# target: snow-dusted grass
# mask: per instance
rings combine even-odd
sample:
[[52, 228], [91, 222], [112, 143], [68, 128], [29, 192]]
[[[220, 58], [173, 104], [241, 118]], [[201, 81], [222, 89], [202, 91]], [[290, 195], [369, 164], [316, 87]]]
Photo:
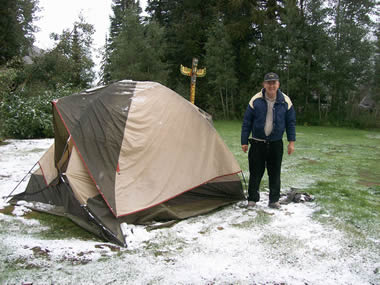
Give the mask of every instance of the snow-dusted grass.
[[[243, 202], [226, 207], [219, 211], [182, 221], [169, 228], [150, 230], [146, 227], [129, 225], [134, 232], [128, 237], [130, 246], [126, 249], [95, 239], [88, 239], [84, 236], [79, 237], [71, 232], [69, 226], [59, 229], [61, 237], [45, 234], [49, 231], [53, 231], [64, 218], [58, 217], [50, 223], [27, 212], [25, 205], [20, 205], [12, 209], [0, 198], [0, 284], [21, 284], [26, 281], [35, 284], [356, 284], [380, 284], [380, 235], [379, 230], [380, 160], [380, 133], [327, 128], [299, 127], [295, 154], [291, 156], [284, 155], [282, 180], [283, 192], [294, 186], [315, 195], [315, 202], [284, 205], [280, 211], [267, 208], [267, 178], [262, 183], [262, 200], [255, 209], [246, 209]], [[50, 145], [53, 140], [13, 140], [0, 147], [0, 196], [8, 195]], [[247, 156], [240, 149], [240, 122], [215, 122], [216, 127], [238, 160], [248, 180]], [[27, 178], [20, 186], [19, 192], [26, 187]]]

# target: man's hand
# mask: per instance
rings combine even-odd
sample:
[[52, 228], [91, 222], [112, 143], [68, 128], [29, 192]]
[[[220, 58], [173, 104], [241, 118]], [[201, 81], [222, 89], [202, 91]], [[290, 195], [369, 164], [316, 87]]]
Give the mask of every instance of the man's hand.
[[291, 155], [294, 151], [295, 148], [294, 141], [290, 141], [288, 145], [288, 155]]
[[248, 145], [242, 145], [242, 149], [244, 153], [245, 152], [246, 153], [248, 149]]

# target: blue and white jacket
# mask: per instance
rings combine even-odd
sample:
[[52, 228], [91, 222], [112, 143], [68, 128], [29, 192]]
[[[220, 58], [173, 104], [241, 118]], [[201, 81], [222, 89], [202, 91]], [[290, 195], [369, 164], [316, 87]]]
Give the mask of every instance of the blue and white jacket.
[[248, 145], [248, 139], [250, 134], [252, 133], [252, 137], [262, 140], [273, 141], [281, 140], [286, 129], [287, 139], [289, 141], [296, 141], [296, 136], [295, 128], [296, 122], [296, 117], [294, 107], [289, 97], [279, 90], [277, 91], [277, 95], [273, 110], [273, 129], [270, 135], [266, 136], [264, 131], [267, 111], [267, 103], [265, 99], [265, 89], [263, 89], [251, 98], [245, 113], [242, 126], [241, 137], [241, 145]]

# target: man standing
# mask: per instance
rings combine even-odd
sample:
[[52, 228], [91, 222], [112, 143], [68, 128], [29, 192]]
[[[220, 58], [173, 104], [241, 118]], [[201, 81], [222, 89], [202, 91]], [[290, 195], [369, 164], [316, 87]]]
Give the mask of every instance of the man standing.
[[[242, 126], [241, 139], [242, 150], [247, 153], [248, 147], [248, 140], [251, 145], [249, 149], [248, 155], [250, 176], [248, 190], [248, 207], [253, 207], [260, 200], [259, 187], [266, 167], [269, 179], [269, 207], [279, 209], [280, 207], [279, 201], [280, 195], [281, 181], [280, 177], [283, 152], [283, 143], [282, 139], [285, 129], [287, 135], [289, 156], [294, 152], [294, 145], [296, 138], [295, 128], [296, 122], [295, 110], [289, 97], [279, 90], [280, 84], [278, 75], [272, 72], [264, 75], [263, 89], [251, 98], [245, 113]], [[248, 137], [252, 132], [252, 138]]]

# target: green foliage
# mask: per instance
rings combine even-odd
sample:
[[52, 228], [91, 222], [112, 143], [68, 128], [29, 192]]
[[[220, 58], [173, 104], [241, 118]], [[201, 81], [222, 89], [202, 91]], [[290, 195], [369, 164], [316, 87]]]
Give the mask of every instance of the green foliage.
[[14, 57], [21, 57], [27, 54], [28, 51], [32, 46], [34, 39], [33, 33], [37, 29], [33, 25], [33, 21], [35, 18], [35, 14], [38, 10], [38, 0], [2, 0], [0, 7], [0, 66], [6, 63]]
[[[203, 1], [157, 1], [153, 0], [148, 3], [148, 12], [151, 18], [156, 20], [165, 27], [165, 36], [168, 46], [165, 58], [170, 67], [168, 86], [179, 92], [183, 90], [186, 78], [180, 75], [178, 71], [179, 64], [189, 65], [192, 57], [199, 57], [201, 65], [205, 59], [208, 75], [197, 83], [197, 104], [215, 117], [223, 117], [226, 112], [220, 99], [220, 91], [225, 89], [225, 82], [220, 80], [216, 83], [215, 78], [231, 78], [230, 73], [235, 74], [237, 80], [232, 109], [238, 117], [247, 104], [250, 97], [260, 89], [263, 75], [271, 70], [280, 74], [282, 90], [292, 98], [300, 118], [317, 123], [327, 122], [338, 125], [344, 125], [364, 114], [352, 111], [366, 94], [363, 94], [363, 82], [367, 82], [373, 87], [374, 61], [374, 41], [367, 35], [374, 31], [370, 16], [375, 14], [373, 1], [366, 0], [354, 1], [350, 0], [330, 1], [325, 0], [285, 1], [278, 0], [268, 1], [257, 0], [227, 1], [223, 0]], [[215, 25], [215, 19], [224, 29], [223, 33], [225, 38], [230, 38], [228, 46], [219, 33], [211, 28]], [[211, 49], [214, 54], [218, 51], [224, 51], [226, 57], [215, 60], [210, 57]], [[231, 69], [219, 69], [228, 62]], [[219, 74], [210, 73], [213, 69]], [[362, 125], [358, 122], [351, 125]], [[314, 105], [319, 101], [316, 109]]]
[[114, 15], [111, 19], [111, 36], [108, 40], [103, 58], [103, 64], [104, 70], [101, 75], [103, 83], [107, 83], [112, 80], [120, 80], [125, 79], [158, 81], [165, 84], [167, 77], [167, 65], [162, 61], [166, 45], [163, 39], [163, 28], [159, 26], [157, 22], [152, 20], [144, 24], [139, 15], [140, 9], [134, 1], [115, 1], [113, 7]]
[[[211, 26], [208, 32], [208, 40], [205, 45], [206, 53], [205, 61], [207, 68], [208, 83], [215, 97], [211, 97], [213, 103], [209, 102], [211, 106], [208, 108], [219, 108], [219, 110], [223, 110], [223, 119], [229, 119], [234, 116], [234, 95], [236, 94], [237, 82], [238, 82], [235, 71], [235, 61], [236, 59], [232, 51], [232, 47], [231, 40], [228, 35], [224, 26], [219, 20], [213, 26]], [[219, 114], [215, 109], [212, 113]], [[220, 98], [220, 101], [215, 99]]]
[[65, 30], [59, 35], [52, 35], [57, 42], [55, 47], [33, 58], [33, 64], [24, 64], [19, 60], [8, 61], [7, 66], [1, 68], [0, 81], [0, 136], [15, 138], [34, 138], [53, 137], [53, 133], [51, 109], [51, 101], [56, 98], [69, 95], [81, 89], [89, 88], [94, 78], [92, 68], [94, 64], [91, 57], [92, 36], [94, 32], [93, 26], [86, 23], [82, 16], [75, 22], [72, 30]]
[[342, 102], [354, 103], [350, 100], [356, 92], [360, 92], [362, 82], [370, 82], [372, 69], [371, 54], [373, 54], [372, 45], [366, 36], [373, 24], [369, 16], [375, 5], [374, 1], [366, 0], [355, 1], [351, 0], [341, 0], [331, 4], [330, 10], [334, 19], [334, 24], [328, 32], [333, 42], [330, 61], [330, 72], [334, 75], [333, 79], [329, 82], [331, 86], [330, 90], [333, 95], [331, 105], [332, 111], [336, 113], [344, 120], [346, 116], [345, 115]]
[[53, 135], [51, 108], [49, 100], [44, 96], [39, 96], [36, 98], [26, 98], [17, 93], [12, 93], [5, 97], [0, 106], [2, 121], [3, 121], [2, 126], [1, 135], [6, 137], [21, 138], [31, 138], [52, 137]]
[[5, 97], [12, 89], [15, 82], [15, 80], [17, 76], [17, 70], [13, 68], [9, 68], [3, 67], [5, 68], [0, 68], [0, 102], [2, 101], [3, 97]]
[[[57, 42], [55, 47], [50, 51], [39, 61], [40, 65], [36, 67], [41, 69], [39, 75], [42, 82], [51, 82], [50, 84], [56, 84], [58, 83], [62, 85], [68, 84], [80, 88], [86, 88], [90, 87], [95, 75], [92, 70], [94, 63], [91, 57], [91, 48], [93, 40], [92, 37], [95, 31], [93, 25], [86, 23], [85, 19], [80, 15], [78, 20], [75, 22], [72, 30], [64, 30], [60, 35], [54, 34], [52, 36]], [[50, 72], [46, 74], [44, 66]], [[51, 78], [54, 79], [52, 83]]]
[[51, 101], [57, 98], [73, 94], [73, 89], [62, 86], [55, 92], [46, 92], [34, 97], [26, 96], [27, 93], [19, 91], [10, 93], [5, 96], [0, 104], [0, 119], [1, 125], [0, 136], [23, 139], [53, 137], [54, 135], [51, 107]]
[[92, 69], [94, 65], [91, 55], [92, 36], [94, 32], [93, 26], [85, 22], [81, 15], [78, 20], [74, 23], [72, 30], [64, 30], [60, 35], [56, 34], [51, 35], [56, 41], [55, 46], [50, 50], [45, 51], [38, 55], [32, 58], [33, 63], [23, 65], [18, 68], [17, 81], [15, 90], [22, 89], [25, 95], [33, 96], [50, 91], [55, 92], [59, 86], [71, 86], [83, 89], [90, 87], [95, 75]]

